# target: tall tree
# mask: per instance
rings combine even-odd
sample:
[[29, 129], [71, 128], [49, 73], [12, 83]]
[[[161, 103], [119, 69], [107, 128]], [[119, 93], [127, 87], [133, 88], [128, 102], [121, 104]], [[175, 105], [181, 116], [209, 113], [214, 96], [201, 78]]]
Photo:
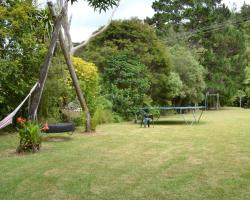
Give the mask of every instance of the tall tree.
[[189, 1], [183, 0], [157, 0], [153, 2], [152, 8], [157, 12], [151, 19], [149, 17], [147, 20], [150, 24], [154, 24], [159, 32], [164, 35], [168, 29], [169, 25], [173, 25], [176, 32], [184, 25], [185, 29], [191, 32], [199, 28], [206, 26], [211, 25], [216, 19], [214, 14], [219, 5], [224, 7], [224, 4], [220, 5], [221, 0], [198, 0], [194, 1], [194, 0]]
[[146, 20], [150, 23], [155, 25], [158, 29], [161, 36], [167, 38], [168, 28], [173, 25], [175, 31], [183, 30], [187, 33], [179, 36], [188, 38], [187, 39], [189, 47], [199, 48], [200, 58], [200, 62], [206, 69], [208, 73], [206, 78], [207, 86], [207, 91], [212, 92], [217, 92], [221, 93], [222, 103], [227, 103], [229, 99], [233, 96], [239, 87], [241, 81], [244, 74], [245, 62], [244, 53], [245, 49], [244, 44], [244, 36], [242, 27], [236, 23], [239, 23], [231, 18], [232, 13], [230, 11], [220, 0], [200, 0], [196, 1], [174, 0], [157, 0], [152, 4], [156, 12], [153, 18]]
[[151, 81], [151, 86], [150, 93], [155, 102], [164, 104], [166, 100], [167, 95], [166, 90], [168, 90], [163, 82], [168, 80], [171, 67], [171, 60], [169, 50], [164, 44], [157, 36], [153, 28], [136, 18], [129, 20], [123, 20], [113, 21], [110, 25], [108, 29], [102, 34], [93, 39], [83, 53], [77, 54], [81, 56], [85, 59], [95, 63], [99, 68], [102, 73], [107, 66], [108, 68], [106, 60], [108, 60], [116, 55], [124, 54], [128, 56], [128, 58], [132, 58], [144, 64], [150, 70], [152, 74]]
[[103, 74], [105, 92], [107, 97], [113, 104], [113, 111], [120, 114], [122, 116], [127, 119], [132, 116], [134, 116], [134, 111], [140, 107], [144, 106], [143, 101], [150, 87], [149, 75], [146, 66], [134, 59], [130, 58], [125, 55], [117, 55], [107, 60], [107, 67], [105, 67]]
[[193, 104], [201, 102], [204, 98], [205, 80], [205, 71], [202, 65], [199, 64], [192, 54], [187, 48], [177, 45], [175, 45], [175, 46], [171, 48], [171, 52], [173, 59], [173, 68], [176, 73], [180, 76], [180, 79], [182, 83], [182, 87], [181, 90], [177, 96], [173, 98], [174, 100], [174, 104], [179, 106], [182, 105], [186, 105]]
[[240, 13], [238, 13], [238, 17], [239, 19], [242, 23], [244, 27], [244, 32], [246, 40], [245, 39], [246, 48], [247, 66], [245, 70], [245, 79], [243, 82], [243, 84], [241, 90], [241, 95], [243, 90], [244, 94], [243, 93], [244, 98], [244, 106], [250, 107], [250, 5], [248, 5], [244, 3], [244, 4], [241, 9]]

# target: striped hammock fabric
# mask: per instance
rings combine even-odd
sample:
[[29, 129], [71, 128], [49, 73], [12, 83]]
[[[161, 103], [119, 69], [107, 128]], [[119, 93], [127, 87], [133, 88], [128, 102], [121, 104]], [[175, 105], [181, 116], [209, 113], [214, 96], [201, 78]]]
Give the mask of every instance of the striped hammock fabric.
[[36, 88], [38, 84], [37, 82], [30, 91], [28, 95], [25, 98], [13, 112], [11, 113], [1, 121], [0, 122], [0, 129], [1, 129], [13, 123], [13, 119], [16, 114], [22, 106], [27, 100], [31, 95]]

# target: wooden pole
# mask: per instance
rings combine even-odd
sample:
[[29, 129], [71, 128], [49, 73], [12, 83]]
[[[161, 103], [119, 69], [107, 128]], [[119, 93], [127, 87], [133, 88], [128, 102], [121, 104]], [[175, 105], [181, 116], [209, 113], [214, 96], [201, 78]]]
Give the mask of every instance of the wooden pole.
[[205, 101], [205, 110], [207, 110], [208, 109], [207, 104], [207, 94], [206, 92]]
[[216, 97], [217, 95], [217, 111], [219, 108], [219, 93], [217, 93]]
[[[62, 30], [60, 27], [59, 34], [59, 39], [61, 48], [71, 77], [76, 93], [81, 106], [85, 113], [86, 117], [86, 124], [85, 131], [87, 132], [91, 132], [91, 117], [90, 112], [87, 105], [83, 92], [81, 90], [77, 76], [75, 71], [73, 65], [70, 54], [64, 39]], [[53, 5], [50, 1], [48, 4], [50, 11], [52, 14], [52, 16], [55, 16], [55, 12], [53, 6]]]
[[38, 85], [35, 90], [31, 99], [31, 102], [29, 112], [29, 119], [36, 121], [37, 119], [37, 112], [40, 102], [44, 87], [47, 77], [49, 69], [50, 64], [53, 56], [56, 45], [57, 39], [58, 39], [59, 31], [62, 23], [63, 9], [62, 12], [55, 20], [55, 24], [54, 29], [52, 36], [47, 54], [47, 55], [40, 70]]

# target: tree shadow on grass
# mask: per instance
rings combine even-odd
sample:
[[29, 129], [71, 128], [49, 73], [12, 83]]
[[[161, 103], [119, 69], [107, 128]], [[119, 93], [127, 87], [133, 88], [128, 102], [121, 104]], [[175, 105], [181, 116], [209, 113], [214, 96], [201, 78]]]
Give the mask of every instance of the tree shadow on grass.
[[[187, 122], [179, 120], [159, 120], [161, 121], [156, 121], [155, 120], [154, 125], [186, 125], [186, 126], [188, 125], [192, 125], [192, 121], [191, 120], [187, 120]], [[206, 123], [204, 122], [201, 122], [197, 123], [193, 123], [193, 125], [200, 125]]]
[[17, 130], [13, 129], [3, 129], [1, 130], [0, 131], [0, 137], [3, 136], [12, 135], [16, 135], [17, 134]]
[[[187, 123], [183, 121], [177, 120], [162, 120], [158, 121], [156, 121], [155, 120], [154, 125], [187, 125]], [[188, 121], [188, 123], [191, 123], [191, 121]]]
[[3, 136], [16, 134], [18, 129], [16, 125], [12, 124], [10, 125], [5, 127], [1, 129], [0, 130], [0, 137]]

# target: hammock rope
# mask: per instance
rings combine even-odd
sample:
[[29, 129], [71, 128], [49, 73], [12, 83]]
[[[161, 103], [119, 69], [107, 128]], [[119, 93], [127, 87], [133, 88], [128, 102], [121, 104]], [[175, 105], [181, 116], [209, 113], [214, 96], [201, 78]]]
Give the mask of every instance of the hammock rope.
[[16, 109], [7, 116], [1, 121], [0, 122], [0, 129], [1, 129], [13, 123], [13, 119], [16, 114], [27, 100], [31, 95], [39, 84], [38, 85], [38, 81], [32, 88], [29, 93], [25, 98], [18, 106]]

